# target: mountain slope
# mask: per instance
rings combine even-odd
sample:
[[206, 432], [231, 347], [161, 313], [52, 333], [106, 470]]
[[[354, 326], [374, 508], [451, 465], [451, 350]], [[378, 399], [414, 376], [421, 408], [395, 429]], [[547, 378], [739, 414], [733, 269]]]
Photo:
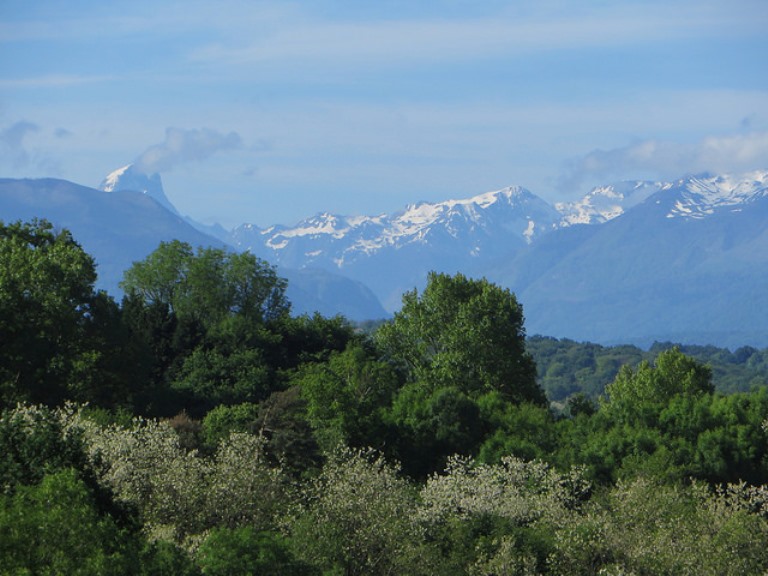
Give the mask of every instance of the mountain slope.
[[690, 177], [664, 187], [628, 211], [598, 226], [577, 226], [557, 231], [501, 266], [488, 271], [489, 278], [515, 290], [524, 304], [529, 332], [607, 343], [626, 342], [646, 345], [657, 339], [706, 344], [768, 346], [768, 200], [765, 173], [755, 173], [746, 178], [714, 177]]
[[200, 233], [178, 216], [168, 211], [150, 196], [141, 193], [120, 191], [107, 194], [101, 191], [56, 179], [24, 180], [0, 179], [0, 218], [6, 221], [29, 220], [35, 217], [46, 218], [59, 227], [69, 229], [82, 247], [96, 259], [99, 278], [97, 286], [114, 294], [119, 293], [118, 285], [123, 271], [135, 261], [142, 259], [157, 247], [160, 241], [178, 239], [194, 246], [226, 246], [223, 242]]
[[346, 217], [324, 213], [305, 220], [290, 228], [279, 226], [263, 230], [247, 224], [234, 229], [231, 239], [232, 243], [242, 249], [248, 249], [265, 258], [295, 268], [311, 266], [342, 273], [370, 285], [389, 311], [398, 309], [402, 292], [424, 284], [428, 271], [471, 272], [486, 262], [523, 248], [556, 225], [560, 215], [553, 207], [523, 188], [512, 187], [462, 200], [414, 204], [395, 214], [370, 217]]
[[[142, 260], [158, 246], [161, 241], [180, 240], [195, 246], [209, 246], [231, 248], [225, 242], [199, 231], [186, 220], [159, 203], [156, 197], [158, 191], [165, 197], [158, 177], [155, 182], [159, 187], [153, 195], [142, 190], [105, 192], [57, 179], [40, 179], [30, 180], [0, 179], [0, 220], [9, 221], [46, 218], [59, 227], [69, 229], [75, 238], [96, 261], [98, 276], [97, 287], [116, 295], [121, 294], [118, 285], [125, 270], [135, 261]], [[386, 313], [370, 290], [356, 282], [337, 274], [307, 271], [301, 273], [282, 268], [277, 272], [290, 280], [288, 295], [297, 313], [320, 311], [325, 315], [343, 314], [351, 319], [360, 320], [385, 317]]]
[[292, 227], [273, 227], [263, 230], [245, 224], [233, 231], [232, 243], [250, 248], [263, 257], [299, 268], [312, 266], [339, 272], [369, 284], [390, 312], [398, 309], [403, 291], [423, 287], [429, 270], [484, 276], [515, 291], [525, 307], [529, 332], [609, 343], [629, 341], [647, 345], [655, 339], [672, 339], [696, 343], [768, 345], [768, 319], [763, 312], [768, 252], [765, 235], [768, 172], [758, 171], [746, 174], [689, 176], [674, 182], [623, 182], [597, 187], [578, 201], [551, 206], [523, 188], [509, 188], [463, 200], [415, 204], [396, 214], [371, 217], [347, 217], [321, 213]]

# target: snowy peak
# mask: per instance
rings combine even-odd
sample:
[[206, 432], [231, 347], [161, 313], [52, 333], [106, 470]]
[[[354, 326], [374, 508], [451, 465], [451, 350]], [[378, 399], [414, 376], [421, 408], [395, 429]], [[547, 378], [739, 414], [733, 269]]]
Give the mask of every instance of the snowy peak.
[[634, 207], [644, 203], [652, 197], [654, 202], [667, 207], [666, 218], [703, 218], [722, 208], [740, 209], [739, 206], [768, 195], [768, 171], [755, 171], [744, 174], [704, 175], [689, 176], [673, 182], [627, 181], [594, 188], [579, 201], [555, 203], [555, 207], [561, 214], [560, 228], [578, 224], [601, 224], [619, 216]]
[[158, 173], [148, 175], [138, 170], [132, 163], [109, 173], [99, 186], [99, 189], [106, 192], [128, 191], [139, 192], [151, 197], [164, 207], [174, 214], [179, 215], [178, 211], [169, 201], [164, 192], [160, 176]]
[[674, 184], [675, 195], [672, 199], [672, 204], [666, 216], [668, 218], [687, 218], [700, 219], [710, 215], [721, 209], [740, 210], [743, 205], [751, 203], [760, 198], [768, 196], [768, 171], [754, 171], [745, 174], [735, 175], [705, 175], [691, 176], [680, 180]]
[[[389, 248], [398, 249], [411, 245], [436, 246], [445, 247], [445, 242], [450, 242], [454, 249], [476, 255], [484, 243], [486, 252], [490, 243], [496, 242], [502, 247], [512, 242], [530, 243], [535, 236], [554, 228], [560, 216], [550, 205], [524, 188], [509, 187], [469, 198], [435, 203], [423, 202], [409, 205], [403, 210], [390, 215], [352, 217], [321, 213], [302, 221], [291, 227], [273, 227], [263, 231], [245, 224], [234, 231], [235, 242], [241, 247], [255, 249], [259, 244], [271, 250], [288, 254], [293, 258], [300, 252], [312, 263], [325, 257], [340, 267], [359, 256], [372, 254]], [[473, 244], [464, 250], [464, 244]]]
[[651, 196], [661, 191], [671, 188], [673, 184], [661, 182], [633, 181], [626, 181], [618, 183], [594, 188], [579, 201], [563, 203], [556, 203], [555, 207], [562, 215], [560, 226], [564, 227], [576, 224], [600, 224], [619, 216], [631, 208], [643, 202]]

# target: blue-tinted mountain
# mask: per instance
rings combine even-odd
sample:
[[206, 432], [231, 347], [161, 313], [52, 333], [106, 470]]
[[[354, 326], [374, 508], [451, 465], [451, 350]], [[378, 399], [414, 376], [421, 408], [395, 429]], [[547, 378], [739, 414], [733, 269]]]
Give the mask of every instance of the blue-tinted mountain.
[[574, 225], [559, 229], [504, 262], [486, 271], [488, 278], [515, 290], [525, 307], [528, 332], [606, 343], [635, 343], [643, 345], [665, 340], [736, 347], [746, 344], [768, 347], [768, 172], [755, 172], [741, 176], [709, 176], [689, 177], [662, 185], [640, 202], [597, 225]]
[[423, 287], [429, 270], [484, 276], [515, 291], [525, 308], [528, 332], [607, 343], [624, 342], [648, 344], [657, 339], [706, 344], [768, 346], [768, 214], [765, 206], [767, 171], [737, 175], [694, 175], [671, 182], [623, 182], [597, 187], [579, 201], [550, 205], [524, 188], [512, 187], [462, 200], [417, 204], [391, 215], [349, 217], [322, 213], [290, 227], [278, 226], [262, 229], [247, 224], [234, 229], [230, 242], [271, 260], [299, 269], [310, 266], [344, 274], [368, 284], [390, 312], [398, 309], [403, 291]]
[[561, 216], [553, 207], [527, 190], [519, 187], [512, 187], [462, 200], [452, 200], [436, 203], [418, 203], [391, 215], [348, 217], [323, 213], [302, 221], [290, 228], [278, 226], [262, 229], [246, 224], [234, 229], [230, 241], [239, 248], [250, 250], [266, 259], [292, 268], [315, 267], [342, 273], [371, 287], [388, 310], [398, 310], [403, 291], [423, 286], [430, 270], [452, 273], [478, 271], [489, 261], [523, 249], [538, 237], [555, 228]]
[[[118, 177], [112, 179], [114, 186], [107, 192], [56, 179], [0, 179], [0, 220], [7, 222], [44, 217], [58, 227], [69, 229], [75, 238], [96, 261], [98, 276], [97, 286], [116, 296], [120, 296], [119, 283], [125, 270], [134, 262], [143, 259], [163, 241], [177, 239], [195, 246], [210, 246], [235, 249], [222, 240], [199, 230], [173, 208], [169, 209], [159, 176], [148, 177], [121, 170], [120, 175], [128, 174], [132, 181], [121, 184]], [[372, 292], [364, 286], [337, 273], [307, 270], [301, 272], [280, 268], [277, 273], [289, 279], [288, 297], [297, 313], [318, 311], [326, 315], [343, 314], [351, 319], [360, 320], [385, 317], [386, 313]]]

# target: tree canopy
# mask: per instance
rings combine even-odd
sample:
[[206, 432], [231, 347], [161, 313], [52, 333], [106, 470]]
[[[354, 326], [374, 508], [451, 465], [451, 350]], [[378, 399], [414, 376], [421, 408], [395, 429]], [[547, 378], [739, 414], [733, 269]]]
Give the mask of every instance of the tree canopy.
[[[95, 374], [107, 367], [110, 346], [104, 346], [105, 340], [120, 336], [110, 330], [115, 327], [117, 311], [113, 301], [106, 294], [96, 292], [94, 288], [96, 273], [94, 260], [81, 247], [67, 230], [55, 230], [52, 224], [43, 220], [35, 220], [29, 223], [0, 224], [0, 349], [0, 405], [8, 406], [22, 400], [56, 405], [66, 398], [85, 400], [93, 390]], [[106, 381], [101, 383], [106, 388], [110, 385]]]
[[415, 290], [404, 294], [402, 307], [391, 323], [383, 325], [377, 333], [377, 341], [384, 353], [404, 368], [410, 380], [419, 382], [432, 389], [449, 386], [474, 397], [495, 390], [511, 401], [545, 404], [546, 399], [536, 380], [535, 365], [526, 350], [523, 311], [514, 294], [485, 280], [470, 279], [460, 274], [452, 276], [432, 272], [429, 276], [427, 285], [421, 295]]
[[278, 318], [288, 313], [290, 307], [285, 295], [286, 281], [278, 277], [274, 267], [248, 252], [236, 253], [213, 247], [199, 247], [196, 253], [188, 243], [175, 240], [170, 242], [164, 242], [143, 261], [136, 262], [126, 271], [121, 286], [129, 296], [138, 296], [148, 304], [165, 305], [181, 318], [195, 319], [208, 328], [234, 316], [247, 323], [260, 323]]

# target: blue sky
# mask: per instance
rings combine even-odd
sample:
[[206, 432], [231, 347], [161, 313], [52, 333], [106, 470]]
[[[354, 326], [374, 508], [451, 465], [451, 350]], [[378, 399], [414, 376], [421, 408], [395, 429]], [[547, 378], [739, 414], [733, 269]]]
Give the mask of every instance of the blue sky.
[[107, 173], [130, 162], [161, 172], [167, 195], [180, 211], [204, 222], [272, 224], [291, 224], [320, 210], [352, 215], [392, 212], [412, 202], [466, 197], [517, 183], [551, 201], [574, 199], [599, 183], [635, 178], [668, 179], [692, 172], [732, 172], [768, 167], [768, 3], [764, 0], [523, 1], [254, 1], [150, 1], [4, 0], [0, 5], [0, 177], [56, 176], [95, 187]]

